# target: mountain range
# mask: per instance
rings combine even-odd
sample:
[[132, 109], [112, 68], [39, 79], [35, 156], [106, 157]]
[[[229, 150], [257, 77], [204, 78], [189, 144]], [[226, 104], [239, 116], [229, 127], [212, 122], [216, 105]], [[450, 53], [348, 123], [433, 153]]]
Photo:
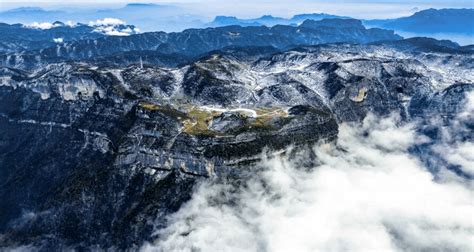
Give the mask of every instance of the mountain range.
[[143, 31], [180, 31], [189, 28], [199, 27], [203, 23], [200, 16], [186, 14], [182, 9], [174, 5], [156, 4], [131, 3], [119, 8], [99, 8], [97, 9], [69, 8], [57, 10], [47, 10], [35, 7], [24, 7], [0, 12], [0, 22], [12, 24], [20, 23], [24, 24], [41, 23], [52, 23], [56, 21], [79, 23], [83, 23], [87, 24], [92, 21], [101, 20], [107, 18], [113, 18], [122, 20], [127, 23], [135, 25]]
[[[398, 33], [403, 35], [412, 37], [417, 36], [429, 36], [441, 39], [447, 39], [456, 40], [460, 43], [465, 44], [474, 44], [473, 36], [474, 32], [474, 9], [428, 9], [417, 12], [410, 16], [392, 19], [374, 20], [363, 20], [363, 24], [369, 27], [376, 27], [394, 30]], [[206, 26], [213, 27], [230, 25], [251, 26], [271, 26], [279, 24], [290, 25], [296, 26], [305, 20], [309, 19], [314, 20], [320, 20], [326, 18], [349, 18], [329, 14], [321, 13], [319, 14], [306, 14], [296, 15], [288, 19], [270, 16], [269, 15], [254, 19], [239, 19], [235, 17], [218, 16], [211, 22], [204, 25]]]
[[233, 25], [246, 26], [268, 26], [270, 27], [276, 25], [290, 25], [297, 26], [306, 20], [314, 20], [316, 21], [324, 19], [339, 18], [348, 18], [335, 15], [328, 14], [322, 13], [315, 13], [311, 14], [302, 14], [296, 15], [291, 18], [287, 19], [279, 17], [274, 17], [270, 15], [265, 15], [259, 18], [251, 19], [240, 19], [236, 17], [232, 16], [217, 16], [212, 22], [205, 24], [205, 26], [212, 27], [216, 27]]
[[[363, 20], [364, 25], [371, 27], [378, 27], [398, 31], [422, 34], [445, 33], [474, 35], [474, 9], [427, 9], [419, 11], [410, 16], [392, 19], [385, 19]], [[296, 15], [291, 18], [287, 19], [279, 17], [274, 17], [270, 15], [263, 16], [255, 19], [240, 19], [230, 16], [218, 16], [211, 22], [206, 24], [206, 26], [213, 27], [232, 25], [249, 26], [273, 26], [279, 24], [297, 26], [307, 19], [316, 20], [331, 18], [350, 18], [322, 13], [314, 14], [304, 14]]]
[[[11, 23], [9, 24], [20, 23], [27, 24], [60, 21], [64, 22], [69, 21], [86, 23], [100, 19], [109, 18], [116, 18], [135, 25], [143, 31], [155, 31], [176, 32], [191, 28], [219, 27], [232, 25], [249, 26], [261, 26], [288, 25], [297, 26], [307, 19], [318, 20], [330, 18], [349, 18], [325, 13], [301, 14], [288, 18], [277, 17], [270, 15], [265, 15], [258, 18], [242, 19], [232, 16], [217, 16], [210, 22], [206, 22], [206, 17], [187, 13], [186, 9], [173, 5], [132, 3], [120, 8], [112, 9], [85, 10], [79, 9], [46, 10], [35, 7], [26, 7], [0, 12], [0, 22]], [[463, 44], [473, 44], [474, 42], [465, 36], [472, 36], [474, 27], [474, 9], [425, 9], [417, 12], [410, 16], [391, 19], [363, 20], [364, 25], [371, 27], [386, 28], [414, 36], [427, 36], [437, 34], [437, 37], [451, 38], [447, 35], [441, 36], [445, 34], [464, 36]]]
[[135, 26], [112, 22], [117, 20], [103, 20], [98, 23], [94, 23], [89, 25], [85, 24], [67, 24], [57, 21], [47, 26], [47, 29], [41, 26], [45, 24], [38, 23], [32, 26], [31, 25], [27, 26], [20, 24], [8, 25], [10, 24], [0, 23], [0, 32], [2, 35], [2, 39], [0, 42], [0, 52], [15, 52], [42, 48], [53, 47], [59, 44], [88, 39], [95, 39], [110, 35], [116, 35], [125, 36], [138, 33], [138, 30]]
[[[72, 38], [65, 37], [64, 43], [59, 43], [55, 45], [37, 50], [27, 50], [13, 53], [6, 51], [0, 55], [0, 63], [6, 66], [31, 68], [39, 65], [70, 60], [88, 60], [95, 57], [106, 57], [132, 51], [153, 51], [150, 57], [157, 54], [164, 55], [183, 55], [175, 60], [196, 57], [202, 54], [230, 46], [245, 47], [251, 46], [258, 47], [272, 47], [279, 49], [301, 45], [311, 45], [340, 42], [369, 43], [384, 40], [397, 40], [402, 38], [392, 31], [375, 28], [366, 29], [359, 20], [351, 19], [325, 19], [320, 21], [307, 20], [298, 26], [291, 26], [279, 25], [271, 27], [262, 26], [254, 27], [228, 26], [224, 27], [200, 29], [189, 29], [182, 32], [174, 33], [156, 32], [144, 33], [128, 36], [102, 36], [91, 34], [97, 38], [74, 41], [75, 31], [81, 27], [70, 28]], [[50, 32], [38, 32], [51, 44]], [[18, 44], [27, 43], [28, 39], [19, 36]], [[4, 26], [13, 29], [24, 29], [17, 26]]]

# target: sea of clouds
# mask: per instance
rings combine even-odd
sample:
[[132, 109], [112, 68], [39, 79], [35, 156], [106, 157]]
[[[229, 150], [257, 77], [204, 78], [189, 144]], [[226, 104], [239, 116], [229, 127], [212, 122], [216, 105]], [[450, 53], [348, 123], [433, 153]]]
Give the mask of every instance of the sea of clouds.
[[192, 199], [177, 212], [169, 217], [167, 228], [155, 230], [156, 240], [143, 246], [141, 251], [358, 251], [474, 251], [474, 202], [472, 180], [454, 173], [445, 165], [456, 165], [466, 174], [473, 174], [474, 162], [474, 143], [464, 138], [458, 138], [453, 135], [467, 129], [465, 125], [474, 122], [474, 93], [469, 93], [466, 108], [448, 125], [443, 125], [440, 141], [428, 146], [443, 162], [439, 162], [436, 175], [411, 151], [413, 146], [429, 143], [430, 139], [419, 133], [417, 123], [403, 123], [397, 115], [382, 119], [370, 115], [360, 124], [342, 124], [337, 142], [317, 145], [313, 148], [317, 163], [309, 168], [300, 166], [305, 156], [290, 159], [284, 155], [265, 157], [252, 177], [243, 183], [204, 181], [197, 187]]

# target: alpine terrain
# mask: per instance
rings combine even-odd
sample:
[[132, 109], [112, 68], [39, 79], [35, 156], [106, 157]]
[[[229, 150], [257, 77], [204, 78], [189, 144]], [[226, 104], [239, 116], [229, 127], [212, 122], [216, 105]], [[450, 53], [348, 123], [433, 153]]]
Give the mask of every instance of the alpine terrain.
[[[229, 211], [242, 203], [242, 192], [260, 192], [248, 182], [261, 180], [262, 196], [272, 191], [272, 184], [262, 173], [269, 160], [283, 158], [297, 167], [291, 174], [306, 172], [302, 179], [333, 164], [315, 146], [334, 146], [339, 158], [365, 148], [368, 140], [386, 141], [375, 150], [388, 152], [377, 165], [396, 165], [406, 159], [391, 160], [389, 155], [404, 153], [428, 179], [426, 183], [440, 183], [438, 199], [443, 199], [443, 183], [455, 183], [460, 192], [469, 191], [474, 174], [472, 154], [474, 122], [472, 115], [474, 84], [474, 52], [472, 46], [462, 46], [450, 41], [419, 37], [405, 39], [391, 30], [364, 27], [361, 20], [314, 14], [318, 19], [297, 16], [283, 24], [263, 26], [254, 25], [255, 20], [247, 20], [245, 25], [235, 25], [236, 19], [220, 17], [213, 21], [231, 25], [210, 24], [213, 28], [189, 29], [179, 32], [141, 32], [135, 26], [113, 21], [70, 25], [58, 21], [50, 27], [40, 28], [17, 24], [0, 23], [0, 250], [23, 249], [27, 251], [101, 250], [202, 251], [287, 251], [284, 246], [274, 248], [269, 235], [254, 243], [246, 238], [240, 243], [229, 240], [224, 248], [206, 238], [213, 237], [207, 231], [193, 242], [205, 224], [192, 222], [203, 215], [224, 221]], [[448, 222], [464, 232], [456, 242], [439, 244], [414, 242], [392, 222], [381, 220], [394, 250], [423, 251], [469, 251], [469, 238], [473, 235], [472, 222]], [[255, 234], [265, 234], [267, 225], [252, 222], [260, 215], [255, 206], [238, 208], [232, 217], [252, 227]], [[348, 124], [362, 131], [356, 148], [341, 145], [347, 140]], [[430, 239], [445, 226], [428, 218], [423, 230]], [[227, 225], [213, 241], [223, 240], [228, 229], [237, 240], [242, 236], [235, 223]], [[347, 247], [315, 246], [313, 251], [349, 251], [353, 248], [348, 237]], [[291, 203], [284, 217], [272, 219], [276, 222], [298, 214], [298, 203]], [[405, 135], [396, 132], [410, 124], [415, 135], [397, 145]], [[261, 204], [285, 198], [284, 194], [275, 193], [254, 203]], [[361, 156], [347, 158], [350, 167], [365, 167]], [[466, 151], [459, 155], [438, 150], [443, 146], [455, 152], [454, 144]], [[373, 135], [368, 120], [384, 129], [379, 135]], [[212, 188], [216, 194], [209, 199], [198, 192]], [[388, 118], [397, 118], [392, 131], [387, 130]], [[394, 28], [399, 24], [386, 21], [382, 26]], [[199, 199], [209, 204], [192, 209]], [[320, 182], [310, 182], [305, 188], [318, 187]], [[453, 215], [466, 216], [455, 207]], [[357, 182], [359, 174], [346, 177]], [[361, 155], [379, 155], [368, 150]], [[282, 179], [276, 188], [286, 188]], [[464, 194], [456, 193], [460, 203]], [[296, 202], [311, 202], [306, 198]], [[295, 195], [287, 200], [300, 199]]]

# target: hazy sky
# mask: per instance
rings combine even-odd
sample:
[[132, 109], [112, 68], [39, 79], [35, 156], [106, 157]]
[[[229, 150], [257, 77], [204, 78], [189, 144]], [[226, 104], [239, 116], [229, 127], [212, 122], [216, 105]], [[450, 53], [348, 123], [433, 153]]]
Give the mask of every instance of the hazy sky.
[[269, 14], [287, 17], [299, 13], [303, 13], [324, 12], [334, 14], [351, 16], [357, 18], [373, 18], [396, 17], [409, 15], [418, 9], [433, 8], [474, 8], [474, 1], [470, 0], [453, 0], [449, 1], [437, 0], [413, 0], [415, 1], [403, 0], [399, 1], [393, 0], [384, 0], [380, 1], [370, 0], [364, 0], [360, 1], [352, 0], [337, 0], [333, 1], [325, 0], [302, 0], [298, 1], [292, 0], [180, 0], [164, 1], [156, 0], [130, 1], [124, 0], [120, 1], [106, 0], [69, 0], [66, 5], [64, 0], [36, 0], [24, 1], [0, 0], [0, 10], [4, 10], [19, 7], [34, 6], [51, 9], [74, 7], [91, 8], [117, 8], [122, 6], [127, 3], [136, 2], [171, 4], [182, 6], [191, 14], [197, 14], [210, 17], [217, 15], [233, 15], [241, 17], [255, 17], [265, 14]]

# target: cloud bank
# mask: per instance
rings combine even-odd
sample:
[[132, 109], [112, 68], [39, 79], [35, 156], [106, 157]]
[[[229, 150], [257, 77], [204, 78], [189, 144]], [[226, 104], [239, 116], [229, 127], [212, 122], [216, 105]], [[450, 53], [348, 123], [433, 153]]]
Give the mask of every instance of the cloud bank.
[[[411, 146], [429, 141], [416, 133], [415, 124], [404, 124], [396, 117], [381, 119], [369, 115], [361, 125], [341, 124], [339, 137], [336, 143], [318, 145], [313, 148], [318, 164], [308, 169], [300, 165], [305, 159], [303, 154], [298, 161], [284, 156], [265, 158], [253, 177], [238, 186], [231, 183], [204, 182], [198, 187], [191, 200], [168, 219], [168, 226], [155, 232], [157, 240], [142, 247], [142, 251], [472, 251], [474, 235], [473, 217], [474, 207], [471, 181], [456, 179], [435, 180], [433, 176], [419, 159], [408, 152]], [[466, 155], [472, 143], [464, 143], [445, 154], [447, 159], [471, 171], [474, 166], [472, 155]], [[445, 177], [453, 177], [449, 170], [443, 169]], [[449, 141], [443, 141], [444, 149]]]
[[40, 29], [42, 30], [49, 29], [60, 26], [58, 25], [54, 25], [53, 23], [45, 22], [33, 22], [33, 23], [26, 25], [25, 26], [25, 27], [35, 29]]
[[114, 18], [106, 18], [102, 19], [99, 19], [95, 21], [90, 21], [88, 26], [97, 27], [93, 30], [96, 32], [111, 36], [128, 36], [132, 34], [135, 34], [140, 32], [139, 28], [138, 28], [131, 26], [126, 26], [126, 22], [120, 19]]
[[91, 21], [89, 22], [89, 26], [102, 26], [119, 25], [124, 25], [125, 23], [124, 21], [116, 18], [106, 18], [102, 19], [99, 19], [95, 21]]
[[[111, 36], [130, 36], [128, 35], [139, 33], [140, 29], [136, 27], [132, 26], [127, 26], [125, 21], [115, 18], [106, 18], [102, 19], [98, 19], [95, 21], [89, 21], [88, 25], [95, 28], [94, 32], [100, 33]], [[58, 23], [54, 23], [44, 22], [40, 23], [38, 22], [34, 22], [31, 24], [24, 26], [32, 29], [38, 29], [45, 30], [66, 25], [72, 27], [79, 25], [69, 20], [66, 24]], [[56, 43], [62, 43], [64, 38], [55, 38], [52, 40]]]

